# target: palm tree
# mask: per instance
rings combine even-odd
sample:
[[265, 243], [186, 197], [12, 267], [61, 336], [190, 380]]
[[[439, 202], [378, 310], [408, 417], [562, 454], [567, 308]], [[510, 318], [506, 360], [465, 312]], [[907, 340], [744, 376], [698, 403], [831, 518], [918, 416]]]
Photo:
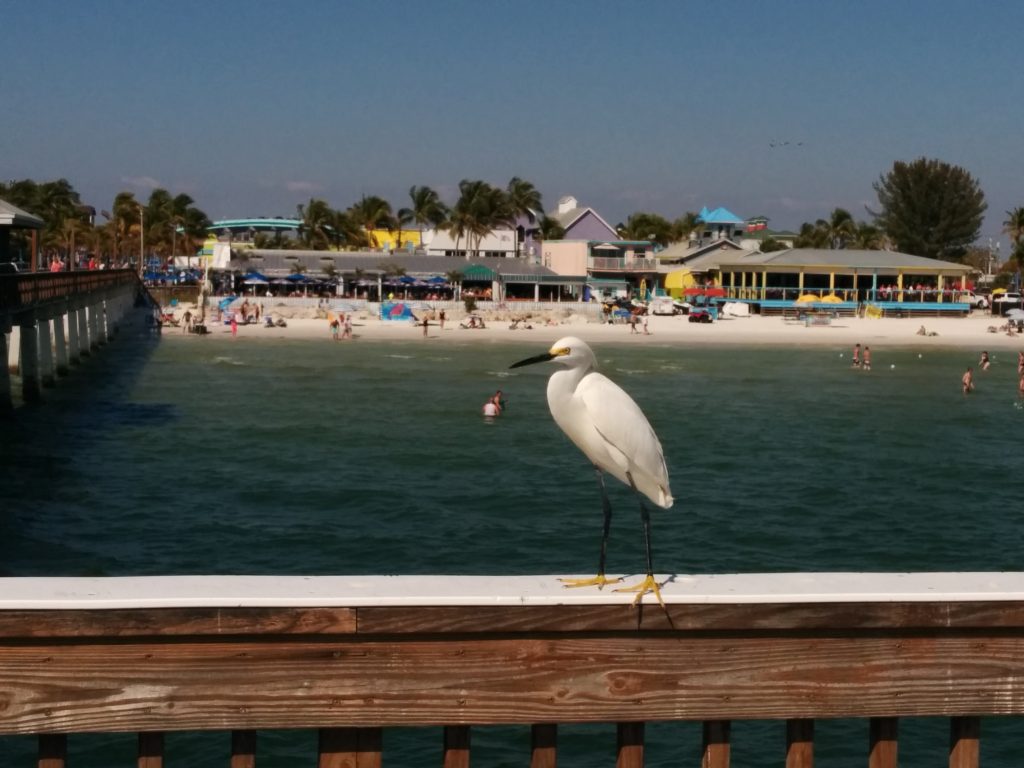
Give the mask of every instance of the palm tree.
[[1010, 236], [1012, 246], [1012, 257], [1016, 263], [1018, 274], [1024, 267], [1024, 207], [1017, 207], [1011, 211], [1007, 211], [1008, 218], [1004, 223], [1004, 227], [1003, 231]]
[[347, 212], [353, 222], [362, 227], [365, 231], [371, 247], [376, 247], [378, 243], [373, 231], [378, 228], [395, 229], [395, 220], [390, 203], [377, 196], [363, 196], [358, 202], [349, 207]]
[[833, 210], [824, 226], [829, 249], [842, 249], [846, 247], [847, 242], [856, 235], [856, 224], [852, 216], [847, 210], [838, 207]]
[[558, 240], [564, 237], [565, 231], [561, 224], [555, 219], [547, 215], [543, 215], [540, 221], [539, 234], [542, 241]]
[[855, 232], [848, 244], [855, 248], [865, 250], [880, 250], [884, 248], [886, 241], [884, 234], [880, 228], [872, 224], [864, 222], [857, 222]]
[[449, 231], [456, 239], [456, 250], [458, 246], [458, 240], [463, 236], [467, 237], [467, 257], [474, 252], [478, 252], [482, 239], [501, 223], [510, 219], [507, 195], [502, 191], [480, 180], [462, 180], [459, 185], [460, 197], [453, 209], [449, 221]]
[[536, 218], [535, 211], [542, 211], [542, 199], [540, 193], [533, 184], [518, 177], [513, 177], [508, 183], [506, 189], [506, 202], [511, 225], [514, 231], [515, 243], [514, 247], [516, 257], [518, 257], [520, 248], [519, 229], [516, 221], [521, 217], [526, 217], [531, 224], [535, 224]]
[[311, 198], [306, 205], [298, 204], [297, 209], [298, 216], [302, 221], [300, 228], [300, 239], [309, 247], [318, 248], [326, 250], [329, 245], [329, 233], [334, 214], [329, 205], [323, 199]]
[[673, 221], [671, 225], [671, 238], [673, 242], [683, 241], [684, 240], [689, 241], [693, 233], [701, 228], [702, 224], [698, 213], [688, 211], [678, 218]]
[[403, 208], [399, 210], [397, 215], [400, 228], [403, 223], [413, 222], [419, 226], [421, 247], [423, 242], [423, 234], [425, 227], [429, 225], [434, 228], [441, 226], [447, 218], [449, 211], [447, 207], [440, 199], [436, 191], [428, 187], [415, 185], [410, 188], [409, 193], [412, 204], [411, 208]]
[[126, 257], [126, 244], [130, 242], [133, 234], [141, 236], [140, 222], [141, 223], [140, 205], [131, 192], [120, 192], [115, 197], [112, 207], [112, 214], [111, 221], [114, 225], [116, 236], [116, 247], [120, 247], [119, 257]]

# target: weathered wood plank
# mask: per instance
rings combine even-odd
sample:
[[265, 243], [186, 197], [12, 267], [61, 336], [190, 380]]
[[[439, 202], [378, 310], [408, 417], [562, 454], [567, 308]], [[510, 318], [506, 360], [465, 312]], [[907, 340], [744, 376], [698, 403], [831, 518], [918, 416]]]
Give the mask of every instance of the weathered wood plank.
[[164, 744], [164, 734], [160, 732], [141, 732], [138, 736], [138, 751], [137, 768], [163, 768]]
[[804, 718], [788, 720], [786, 724], [787, 747], [786, 762], [786, 768], [813, 768], [813, 744], [814, 720]]
[[980, 760], [980, 718], [972, 716], [951, 717], [951, 734], [949, 764], [950, 768], [978, 768]]
[[231, 732], [231, 751], [230, 768], [255, 768], [256, 760], [257, 732], [236, 730]]
[[289, 728], [346, 726], [441, 725], [678, 720], [784, 719], [802, 717], [878, 717], [1024, 714], [1024, 694], [1016, 683], [1024, 674], [1024, 637], [1003, 633], [906, 636], [858, 635], [847, 637], [754, 635], [644, 635], [550, 636], [533, 638], [456, 636], [414, 640], [274, 640], [138, 642], [0, 645], [0, 733]]
[[716, 720], [703, 722], [702, 768], [729, 768], [731, 753], [730, 741], [731, 721]]
[[443, 768], [470, 768], [470, 728], [466, 726], [445, 726], [444, 734]]
[[333, 728], [320, 729], [318, 743], [318, 768], [381, 768], [382, 760], [382, 731], [378, 728]]
[[869, 768], [897, 768], [898, 746], [898, 720], [894, 718], [871, 718], [869, 725]]
[[14, 610], [0, 611], [0, 640], [23, 638], [109, 638], [191, 636], [325, 635], [354, 633], [356, 629], [356, 611], [350, 608], [164, 608], [160, 609], [127, 609], [82, 611], [66, 610]]
[[592, 631], [758, 631], [797, 630], [820, 631], [927, 629], [1024, 628], [1024, 602], [979, 602], [910, 602], [751, 604], [721, 604], [667, 605], [670, 621], [662, 610], [638, 610], [630, 605], [495, 606], [457, 607], [358, 607], [358, 633], [371, 635], [445, 633], [581, 632]]
[[44, 734], [39, 737], [37, 768], [65, 768], [67, 759], [67, 736], [63, 734]]
[[531, 729], [531, 759], [530, 768], [557, 768], [557, 724], [534, 724]]
[[616, 768], [643, 768], [644, 762], [644, 748], [645, 724], [641, 722], [629, 722], [617, 724], [617, 757]]

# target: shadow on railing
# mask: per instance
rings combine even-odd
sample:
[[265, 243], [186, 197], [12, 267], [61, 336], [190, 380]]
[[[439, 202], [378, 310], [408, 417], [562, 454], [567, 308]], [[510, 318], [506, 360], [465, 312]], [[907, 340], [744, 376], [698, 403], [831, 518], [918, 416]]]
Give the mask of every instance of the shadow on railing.
[[[76, 608], [63, 579], [50, 603], [13, 599], [0, 609], [0, 734], [38, 734], [38, 766], [64, 766], [70, 733], [139, 732], [139, 766], [162, 766], [165, 732], [231, 730], [231, 767], [254, 766], [259, 729], [316, 729], [320, 766], [380, 766], [384, 729], [402, 726], [444, 726], [443, 766], [469, 766], [471, 725], [529, 725], [532, 768], [556, 765], [558, 723], [616, 723], [618, 766], [643, 766], [645, 721], [703, 722], [702, 766], [727, 768], [733, 720], [775, 720], [785, 724], [786, 766], [811, 766], [816, 718], [862, 718], [869, 724], [868, 764], [874, 768], [896, 767], [899, 717], [942, 717], [950, 720], [949, 765], [961, 768], [978, 765], [981, 715], [1021, 715], [1024, 699], [1017, 684], [1024, 665], [1024, 607], [1019, 574], [980, 574], [1013, 584], [995, 592], [982, 586], [971, 599], [952, 599], [938, 586], [915, 592], [813, 589], [815, 574], [802, 574], [812, 588], [801, 594], [772, 593], [788, 574], [745, 577], [768, 585], [746, 597], [742, 589], [697, 595], [674, 583], [665, 584], [667, 607], [633, 605], [623, 596], [597, 595], [579, 604], [560, 604], [528, 592], [469, 601], [452, 597], [470, 589], [469, 581], [423, 577], [445, 583], [432, 604], [425, 595], [384, 598], [315, 595], [326, 580], [305, 580], [289, 605], [271, 605], [273, 598], [216, 591], [213, 576], [192, 593], [203, 597], [177, 601], [161, 581], [133, 607], [104, 593], [104, 580], [80, 580], [101, 606]], [[368, 594], [389, 594], [378, 577], [366, 577]], [[5, 584], [7, 595], [25, 593], [24, 584]], [[931, 574], [892, 575], [926, 582]], [[694, 577], [711, 581], [744, 577]]]

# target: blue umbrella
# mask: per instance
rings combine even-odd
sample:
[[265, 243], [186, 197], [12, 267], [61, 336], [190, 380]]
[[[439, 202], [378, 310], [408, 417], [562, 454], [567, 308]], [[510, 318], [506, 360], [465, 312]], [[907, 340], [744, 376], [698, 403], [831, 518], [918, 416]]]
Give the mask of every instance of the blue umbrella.
[[266, 281], [267, 277], [255, 270], [251, 270], [244, 275], [244, 280], [259, 280]]
[[292, 282], [306, 282], [310, 280], [304, 274], [300, 273], [292, 273], [285, 278]]

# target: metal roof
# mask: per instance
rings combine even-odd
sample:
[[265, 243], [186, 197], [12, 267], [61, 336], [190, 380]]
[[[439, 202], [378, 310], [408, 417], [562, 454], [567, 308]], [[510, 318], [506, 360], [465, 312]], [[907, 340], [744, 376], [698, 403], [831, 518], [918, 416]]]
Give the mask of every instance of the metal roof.
[[[401, 268], [411, 276], [443, 275], [453, 271], [463, 272], [472, 267], [484, 268], [509, 281], [528, 281], [583, 282], [587, 276], [562, 276], [548, 268], [524, 259], [493, 257], [473, 258], [396, 254], [392, 255], [381, 252], [349, 252], [237, 248], [232, 250], [232, 265], [239, 268], [246, 263], [262, 272], [291, 271], [292, 263], [301, 262], [311, 271], [320, 271], [329, 262], [340, 272], [352, 272], [358, 269], [370, 273], [380, 272], [389, 264]], [[239, 259], [239, 255], [247, 255], [249, 259]]]
[[25, 211], [3, 200], [0, 200], [0, 226], [27, 229], [42, 229], [45, 223], [43, 219]]
[[777, 269], [795, 269], [818, 268], [895, 271], [929, 273], [934, 272], [970, 273], [975, 269], [968, 265], [933, 259], [892, 251], [840, 249], [789, 249], [766, 253], [754, 252], [745, 257], [733, 252], [723, 252], [718, 268], [725, 270], [758, 267]]

